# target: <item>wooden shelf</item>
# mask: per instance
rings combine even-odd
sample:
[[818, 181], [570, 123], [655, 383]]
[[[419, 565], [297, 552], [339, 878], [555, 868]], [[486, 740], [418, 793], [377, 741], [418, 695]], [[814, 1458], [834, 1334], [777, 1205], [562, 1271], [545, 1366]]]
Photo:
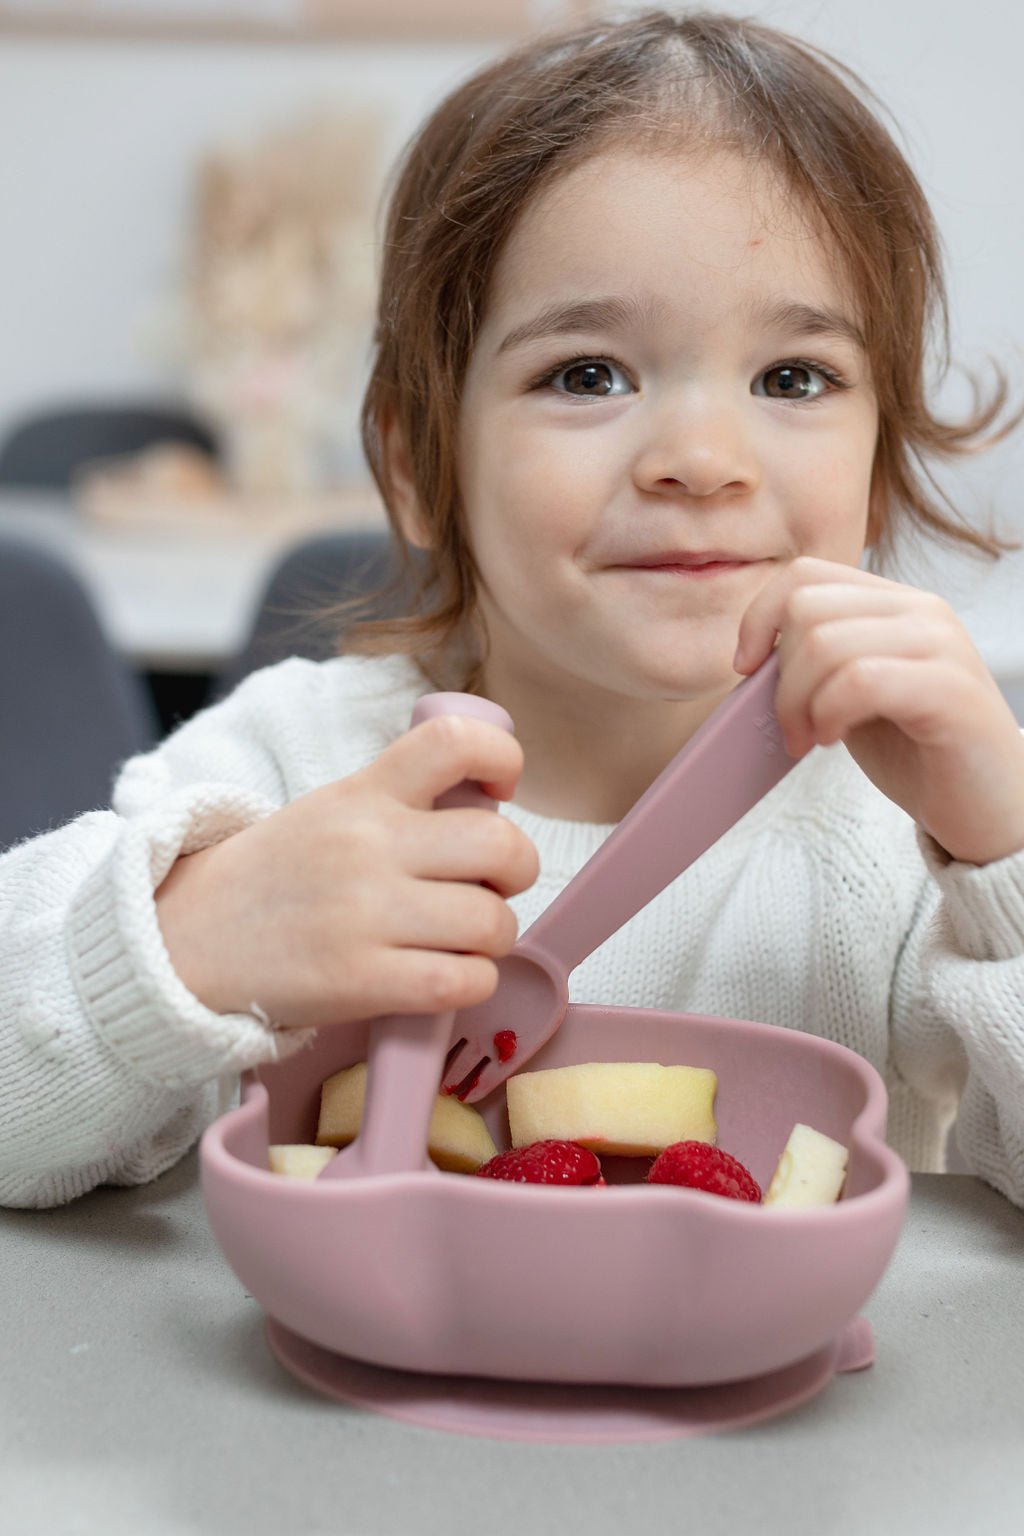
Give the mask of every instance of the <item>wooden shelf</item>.
[[321, 43], [327, 40], [462, 41], [523, 36], [541, 26], [576, 19], [591, 9], [587, 0], [558, 0], [539, 5], [537, 0], [278, 0], [277, 4], [209, 3], [188, 12], [178, 0], [85, 0], [0, 0], [0, 35], [71, 41], [80, 40], [257, 43]]

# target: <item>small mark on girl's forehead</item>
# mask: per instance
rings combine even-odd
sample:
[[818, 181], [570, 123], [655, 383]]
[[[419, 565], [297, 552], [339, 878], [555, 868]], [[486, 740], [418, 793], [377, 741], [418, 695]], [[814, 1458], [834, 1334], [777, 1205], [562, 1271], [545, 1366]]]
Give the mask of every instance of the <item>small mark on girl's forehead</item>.
[[763, 237], [754, 237], [749, 241], [750, 248], [754, 248], [758, 247], [764, 243]]

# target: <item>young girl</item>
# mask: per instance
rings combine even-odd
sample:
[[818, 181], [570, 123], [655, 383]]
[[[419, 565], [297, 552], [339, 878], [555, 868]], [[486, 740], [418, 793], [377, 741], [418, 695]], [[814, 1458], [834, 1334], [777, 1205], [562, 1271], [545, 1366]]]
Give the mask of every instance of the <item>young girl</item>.
[[[573, 976], [576, 999], [750, 1017], [839, 1039], [874, 1062], [890, 1088], [890, 1139], [914, 1169], [939, 1169], [952, 1118], [971, 1169], [1024, 1203], [1024, 738], [958, 621], [943, 601], [860, 568], [903, 521], [991, 549], [929, 500], [915, 457], [967, 448], [993, 426], [999, 402], [958, 427], [936, 420], [925, 399], [926, 334], [942, 295], [935, 233], [917, 183], [886, 132], [828, 60], [769, 29], [724, 17], [651, 14], [533, 43], [467, 82], [437, 110], [407, 154], [387, 224], [375, 362], [365, 407], [366, 447], [397, 537], [425, 552], [431, 580], [418, 618], [365, 632], [360, 655], [267, 668], [120, 774], [113, 806], [11, 851], [2, 863], [0, 1199], [19, 1206], [61, 1203], [101, 1183], [143, 1182], [175, 1162], [227, 1100], [240, 1070], [300, 1046], [307, 1030], [386, 1012], [458, 1008], [489, 996], [501, 957], [734, 685], [779, 646], [778, 714], [797, 766], [786, 780]], [[510, 710], [518, 735], [450, 717], [407, 731], [414, 699], [435, 687], [472, 687]], [[431, 809], [437, 795], [467, 777], [507, 802], [502, 811]]]

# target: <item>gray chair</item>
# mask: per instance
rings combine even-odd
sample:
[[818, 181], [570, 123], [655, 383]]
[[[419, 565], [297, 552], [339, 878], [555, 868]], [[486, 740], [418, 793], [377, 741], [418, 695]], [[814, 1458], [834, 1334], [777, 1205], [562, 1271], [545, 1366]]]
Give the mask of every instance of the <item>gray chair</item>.
[[104, 635], [90, 599], [74, 572], [55, 555], [10, 536], [0, 538], [0, 850], [20, 839], [50, 829], [88, 809], [106, 807], [118, 766], [129, 756], [154, 744], [158, 734], [151, 704], [140, 680]]
[[67, 489], [80, 466], [89, 461], [136, 454], [158, 443], [178, 443], [201, 450], [216, 460], [220, 451], [213, 432], [183, 407], [132, 403], [78, 406], [37, 414], [14, 425], [0, 448], [0, 487], [47, 490]]
[[1017, 678], [1000, 680], [1001, 689], [1018, 722], [1024, 727], [1024, 678], [1018, 677]]
[[337, 653], [345, 625], [345, 617], [330, 614], [335, 603], [356, 597], [373, 597], [365, 617], [396, 617], [410, 611], [412, 598], [408, 582], [402, 581], [394, 591], [383, 591], [397, 576], [400, 564], [390, 534], [380, 529], [364, 529], [311, 536], [289, 549], [269, 576], [257, 607], [249, 638], [239, 655], [223, 670], [213, 690], [214, 697], [221, 698], [252, 671], [295, 655], [319, 661]]

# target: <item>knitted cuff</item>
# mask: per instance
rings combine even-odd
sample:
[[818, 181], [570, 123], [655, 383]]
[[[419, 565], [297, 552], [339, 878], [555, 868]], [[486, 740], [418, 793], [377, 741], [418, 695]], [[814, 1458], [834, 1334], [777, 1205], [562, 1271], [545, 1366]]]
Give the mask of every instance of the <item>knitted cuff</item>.
[[275, 1033], [265, 1016], [246, 1014], [217, 1015], [204, 1006], [188, 991], [172, 967], [160, 930], [153, 895], [178, 857], [219, 842], [275, 809], [268, 800], [217, 785], [197, 785], [165, 802], [158, 811], [127, 822], [111, 854], [83, 885], [72, 906], [69, 934], [71, 968], [83, 1007], [98, 1035], [138, 1078], [170, 1088], [187, 1088], [288, 1054], [304, 1042], [309, 1032]]
[[962, 950], [972, 959], [1002, 961], [1024, 956], [1024, 850], [980, 867], [953, 860], [930, 836], [919, 829], [918, 841], [927, 866], [941, 891], [953, 931]]

